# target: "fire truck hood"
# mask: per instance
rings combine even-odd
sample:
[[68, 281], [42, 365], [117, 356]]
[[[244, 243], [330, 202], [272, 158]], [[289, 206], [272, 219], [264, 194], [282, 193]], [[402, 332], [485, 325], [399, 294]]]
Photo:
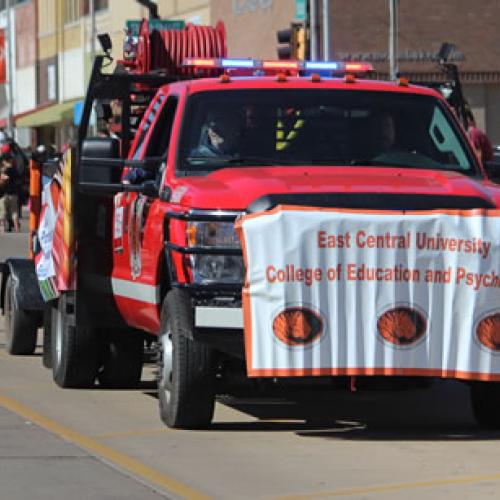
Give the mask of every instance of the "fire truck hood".
[[240, 168], [220, 169], [203, 177], [189, 177], [178, 179], [179, 183], [173, 191], [172, 200], [190, 208], [211, 209], [245, 209], [256, 200], [267, 195], [296, 195], [303, 194], [311, 195], [324, 193], [377, 194], [448, 196], [463, 196], [483, 199], [486, 205], [493, 207], [500, 205], [500, 189], [489, 188], [483, 178], [471, 178], [456, 172], [391, 168], [355, 167], [284, 167]]

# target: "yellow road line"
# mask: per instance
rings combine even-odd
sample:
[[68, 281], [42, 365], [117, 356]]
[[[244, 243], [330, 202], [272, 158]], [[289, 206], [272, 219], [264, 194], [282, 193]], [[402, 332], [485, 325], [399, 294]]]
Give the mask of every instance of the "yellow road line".
[[500, 473], [487, 475], [468, 476], [446, 479], [394, 484], [338, 490], [313, 493], [309, 494], [284, 496], [276, 497], [275, 500], [306, 500], [318, 498], [327, 498], [334, 497], [351, 496], [363, 494], [378, 493], [384, 493], [396, 491], [443, 486], [458, 484], [472, 484], [481, 482], [496, 481], [500, 481]]
[[39, 414], [33, 410], [10, 398], [0, 394], [0, 405], [47, 430], [83, 448], [132, 473], [133, 474], [182, 497], [197, 500], [202, 500], [209, 499], [210, 497], [156, 470], [145, 465], [137, 460], [119, 452], [110, 447], [104, 445], [93, 439], [78, 433], [58, 423]]

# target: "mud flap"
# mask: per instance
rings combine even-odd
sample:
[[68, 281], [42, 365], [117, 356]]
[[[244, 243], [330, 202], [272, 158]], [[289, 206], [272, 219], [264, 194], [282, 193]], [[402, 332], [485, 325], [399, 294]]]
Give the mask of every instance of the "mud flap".
[[41, 295], [35, 270], [34, 263], [31, 259], [8, 259], [4, 264], [0, 264], [0, 270], [2, 274], [0, 293], [0, 302], [2, 309], [2, 313], [5, 313], [4, 309], [5, 299], [5, 289], [8, 276], [12, 276], [15, 293], [15, 297], [19, 308], [29, 312], [40, 314], [40, 319], [44, 308], [44, 302]]

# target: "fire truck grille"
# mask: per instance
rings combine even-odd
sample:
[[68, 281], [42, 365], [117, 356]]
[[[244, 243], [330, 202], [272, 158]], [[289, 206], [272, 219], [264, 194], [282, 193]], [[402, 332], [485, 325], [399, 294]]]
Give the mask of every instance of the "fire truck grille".
[[247, 209], [248, 213], [269, 210], [279, 205], [291, 205], [336, 208], [390, 210], [421, 210], [444, 209], [475, 209], [480, 208], [489, 209], [496, 208], [494, 204], [482, 197], [407, 194], [365, 193], [295, 193], [293, 194], [270, 194], [259, 198], [251, 203]]

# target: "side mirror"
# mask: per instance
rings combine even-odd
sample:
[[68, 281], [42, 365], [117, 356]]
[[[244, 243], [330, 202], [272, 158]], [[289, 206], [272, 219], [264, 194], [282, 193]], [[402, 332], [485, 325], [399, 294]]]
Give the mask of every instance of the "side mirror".
[[137, 187], [140, 193], [150, 198], [157, 198], [159, 195], [159, 188], [157, 184], [154, 180], [147, 180]]
[[79, 167], [79, 182], [89, 182], [102, 184], [119, 183], [121, 171], [108, 160], [119, 159], [119, 143], [117, 139], [106, 137], [93, 137], [83, 140], [80, 157], [81, 161]]
[[102, 49], [104, 53], [108, 55], [111, 51], [112, 47], [112, 42], [110, 37], [108, 33], [105, 33], [97, 35], [98, 40]]
[[500, 185], [500, 162], [498, 161], [484, 161], [484, 166], [488, 175], [488, 176], [492, 182], [499, 183]]

